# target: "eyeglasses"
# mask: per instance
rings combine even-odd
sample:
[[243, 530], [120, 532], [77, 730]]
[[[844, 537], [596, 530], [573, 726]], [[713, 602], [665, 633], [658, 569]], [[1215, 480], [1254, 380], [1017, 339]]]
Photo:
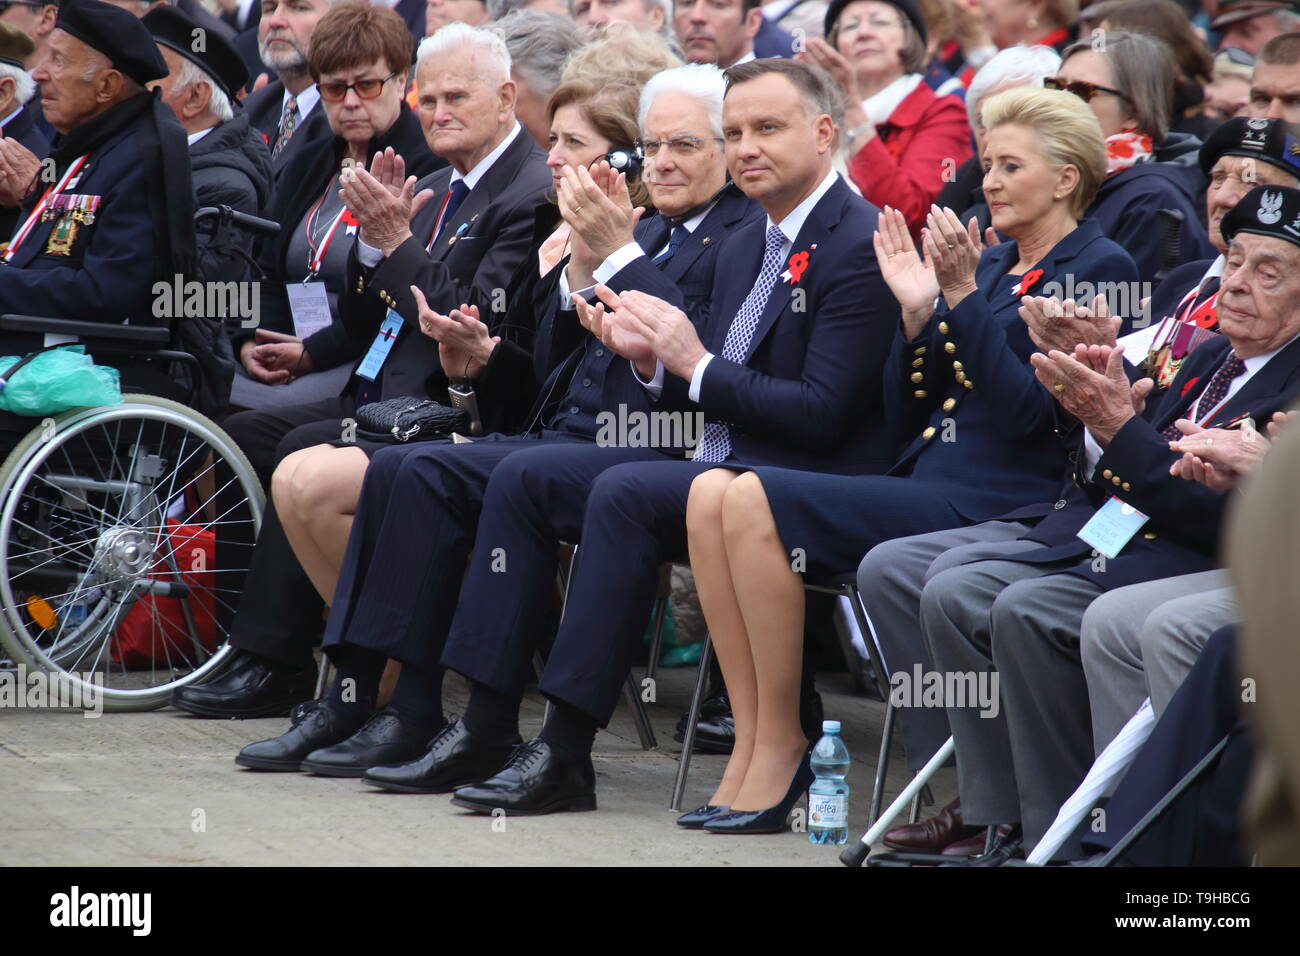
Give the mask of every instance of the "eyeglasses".
[[1048, 77], [1043, 80], [1043, 88], [1051, 90], [1066, 91], [1080, 98], [1086, 102], [1091, 102], [1092, 98], [1099, 92], [1109, 93], [1129, 102], [1133, 102], [1127, 95], [1115, 89], [1084, 81], [1066, 81], [1058, 77]]
[[696, 154], [706, 142], [726, 142], [720, 137], [701, 138], [690, 136], [680, 136], [667, 141], [653, 140], [637, 141], [645, 157], [654, 157], [662, 146], [666, 145], [672, 155], [683, 158]]
[[399, 74], [394, 72], [382, 79], [368, 78], [362, 79], [350, 84], [339, 81], [323, 82], [318, 84], [319, 94], [324, 101], [334, 103], [342, 101], [346, 96], [349, 90], [355, 91], [360, 99], [373, 99], [378, 97], [384, 85]]

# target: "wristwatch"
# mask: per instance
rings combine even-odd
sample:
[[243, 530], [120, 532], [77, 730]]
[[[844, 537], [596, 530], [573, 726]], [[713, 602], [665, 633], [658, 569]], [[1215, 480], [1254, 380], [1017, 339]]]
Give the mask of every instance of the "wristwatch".
[[845, 131], [845, 141], [846, 145], [851, 143], [857, 136], [865, 132], [870, 128], [874, 128], [874, 124], [869, 121], [868, 122], [857, 126]]

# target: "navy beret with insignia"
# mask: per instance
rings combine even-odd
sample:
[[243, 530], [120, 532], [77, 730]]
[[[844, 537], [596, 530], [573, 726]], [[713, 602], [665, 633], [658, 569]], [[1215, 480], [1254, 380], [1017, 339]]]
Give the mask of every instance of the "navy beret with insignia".
[[101, 0], [62, 0], [55, 26], [106, 56], [114, 68], [143, 86], [153, 80], [162, 79], [168, 75], [166, 64], [148, 30], [137, 17], [123, 9]]

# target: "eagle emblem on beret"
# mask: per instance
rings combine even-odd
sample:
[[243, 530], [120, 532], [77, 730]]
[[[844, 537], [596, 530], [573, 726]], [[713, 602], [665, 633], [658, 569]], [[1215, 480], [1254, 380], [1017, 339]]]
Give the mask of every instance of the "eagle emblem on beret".
[[1277, 223], [1281, 218], [1281, 209], [1283, 202], [1283, 194], [1274, 192], [1265, 192], [1261, 198], [1257, 218], [1261, 224], [1270, 225]]

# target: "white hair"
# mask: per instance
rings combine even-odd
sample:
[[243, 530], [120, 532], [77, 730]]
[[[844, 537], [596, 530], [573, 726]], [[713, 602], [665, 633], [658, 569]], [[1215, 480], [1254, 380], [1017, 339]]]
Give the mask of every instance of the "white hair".
[[1028, 46], [1018, 45], [1001, 50], [979, 69], [972, 80], [966, 94], [966, 106], [971, 127], [976, 128], [979, 124], [978, 108], [981, 99], [991, 93], [1018, 86], [1041, 87], [1044, 78], [1058, 75], [1062, 59], [1052, 48], [1040, 45]]
[[480, 77], [486, 81], [495, 82], [505, 82], [510, 80], [512, 63], [509, 51], [502, 37], [496, 32], [490, 29], [474, 27], [461, 22], [452, 22], [441, 27], [434, 34], [423, 39], [417, 49], [416, 67], [417, 71], [423, 63], [432, 58], [442, 59], [466, 47], [473, 47], [487, 55], [488, 60], [498, 67], [496, 75]]
[[723, 71], [713, 64], [698, 64], [692, 63], [658, 72], [648, 81], [641, 92], [638, 119], [639, 127], [644, 130], [647, 115], [655, 99], [663, 93], [672, 92], [682, 93], [700, 100], [707, 107], [711, 130], [714, 136], [722, 136], [722, 107], [726, 87]]
[[14, 82], [14, 101], [20, 104], [26, 104], [35, 94], [36, 84], [29, 74], [20, 67], [10, 64], [0, 64], [0, 79], [7, 77], [12, 78]]
[[174, 91], [188, 88], [197, 85], [207, 85], [211, 92], [208, 109], [219, 122], [225, 122], [233, 119], [233, 110], [229, 97], [203, 68], [189, 58], [181, 57], [181, 67], [173, 88]]

